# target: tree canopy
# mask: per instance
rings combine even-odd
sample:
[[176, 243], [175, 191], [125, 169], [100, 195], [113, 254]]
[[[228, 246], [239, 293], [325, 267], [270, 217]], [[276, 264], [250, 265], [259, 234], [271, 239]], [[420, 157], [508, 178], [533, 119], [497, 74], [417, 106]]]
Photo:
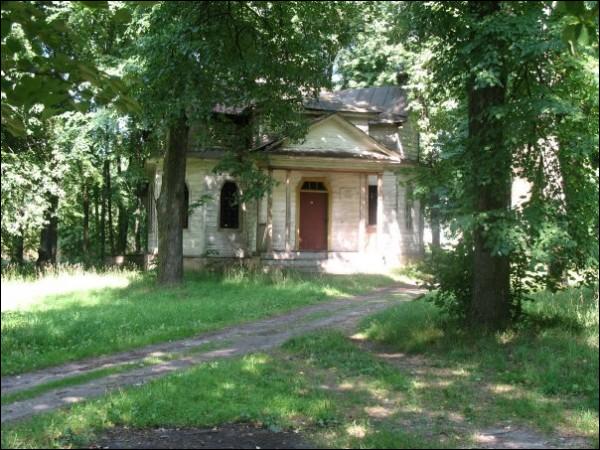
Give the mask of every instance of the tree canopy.
[[[525, 292], [541, 285], [558, 286], [569, 272], [598, 277], [598, 78], [597, 3], [571, 2], [403, 2], [381, 5], [375, 13], [381, 33], [372, 33], [373, 21], [338, 61], [342, 86], [387, 82], [401, 70], [407, 73], [406, 87], [422, 133], [421, 160], [427, 167], [418, 179], [418, 193], [427, 201], [430, 217], [435, 216], [459, 242], [438, 259], [439, 303], [462, 317], [471, 313], [478, 303], [504, 288], [508, 292], [502, 301], [505, 314], [518, 315]], [[500, 270], [497, 266], [485, 282], [486, 292], [472, 292], [480, 277], [475, 273], [487, 264], [476, 259], [478, 239], [480, 252], [488, 253], [489, 262], [505, 258], [510, 275], [501, 289], [496, 283]], [[526, 199], [510, 199], [509, 183], [516, 178], [527, 180], [532, 189]]]
[[[335, 84], [339, 88], [400, 84], [408, 93], [410, 115], [420, 130], [420, 167], [410, 169], [413, 193], [423, 200], [433, 232], [432, 263], [438, 289], [437, 302], [450, 313], [475, 323], [503, 324], [517, 318], [526, 293], [544, 286], [558, 289], [567, 279], [590, 280], [598, 277], [598, 2], [238, 2], [28, 2], [2, 2], [2, 252], [17, 262], [35, 253], [42, 262], [55, 262], [57, 247], [67, 260], [103, 263], [106, 256], [143, 251], [148, 193], [145, 166], [150, 156], [161, 168], [159, 280], [176, 283], [182, 277], [181, 224], [187, 149], [215, 145], [230, 149], [215, 170], [233, 174], [241, 185], [240, 201], [263, 196], [274, 183], [249, 150], [275, 134], [301, 139], [308, 127], [301, 113], [303, 99]], [[531, 187], [520, 199], [511, 194], [511, 184], [522, 179]], [[450, 239], [442, 250], [438, 233], [441, 228]]]

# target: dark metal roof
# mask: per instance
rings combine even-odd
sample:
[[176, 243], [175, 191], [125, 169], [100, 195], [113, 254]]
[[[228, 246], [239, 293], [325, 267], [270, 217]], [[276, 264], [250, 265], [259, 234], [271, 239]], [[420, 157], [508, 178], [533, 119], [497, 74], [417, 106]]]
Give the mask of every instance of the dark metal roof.
[[327, 111], [370, 113], [376, 115], [375, 121], [403, 121], [407, 115], [407, 102], [405, 90], [398, 86], [384, 86], [380, 87], [376, 87], [352, 89], [348, 89], [330, 92], [322, 92], [317, 99], [307, 99], [304, 106], [308, 109]]
[[[306, 98], [304, 102], [305, 109], [332, 112], [345, 112], [366, 113], [371, 116], [371, 121], [378, 122], [403, 122], [407, 116], [407, 105], [406, 92], [400, 86], [382, 86], [376, 87], [349, 89], [334, 91], [322, 91], [317, 98]], [[228, 106], [219, 103], [213, 109], [214, 114], [241, 115], [248, 111], [251, 105], [241, 106]]]

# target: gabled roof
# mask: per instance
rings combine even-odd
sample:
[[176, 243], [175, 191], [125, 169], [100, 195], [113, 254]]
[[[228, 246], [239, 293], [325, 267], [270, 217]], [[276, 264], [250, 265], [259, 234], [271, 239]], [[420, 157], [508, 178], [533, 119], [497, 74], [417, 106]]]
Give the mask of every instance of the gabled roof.
[[330, 92], [326, 91], [321, 92], [317, 99], [308, 99], [304, 102], [305, 108], [312, 110], [338, 112], [369, 113], [375, 116], [373, 121], [377, 122], [381, 121], [388, 122], [401, 122], [407, 119], [407, 105], [406, 92], [400, 86], [383, 86], [366, 88], [348, 89]]
[[386, 147], [337, 113], [320, 118], [311, 124], [307, 134], [302, 142], [295, 143], [286, 138], [270, 142], [255, 150], [273, 154], [282, 154], [298, 156], [312, 156], [333, 157], [352, 158], [393, 162], [400, 162], [401, 158], [400, 154]]
[[[326, 112], [339, 112], [362, 113], [368, 114], [372, 118], [371, 122], [403, 122], [407, 117], [407, 103], [406, 92], [400, 86], [382, 86], [378, 87], [347, 89], [335, 91], [322, 91], [317, 98], [306, 98], [303, 103], [307, 110]], [[218, 104], [213, 109], [214, 114], [239, 115], [246, 113], [253, 105], [249, 104], [240, 106], [229, 106]]]

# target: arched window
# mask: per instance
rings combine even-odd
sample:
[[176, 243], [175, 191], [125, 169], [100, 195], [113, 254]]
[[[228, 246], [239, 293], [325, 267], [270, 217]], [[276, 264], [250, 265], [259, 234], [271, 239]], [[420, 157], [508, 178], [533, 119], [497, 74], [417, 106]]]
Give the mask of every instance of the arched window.
[[224, 184], [221, 190], [220, 205], [220, 228], [236, 229], [239, 228], [239, 214], [238, 193], [238, 189], [236, 183], [227, 180]]
[[181, 213], [181, 221], [182, 227], [183, 229], [187, 229], [189, 224], [189, 191], [187, 185], [188, 184], [184, 184], [184, 200], [183, 207]]

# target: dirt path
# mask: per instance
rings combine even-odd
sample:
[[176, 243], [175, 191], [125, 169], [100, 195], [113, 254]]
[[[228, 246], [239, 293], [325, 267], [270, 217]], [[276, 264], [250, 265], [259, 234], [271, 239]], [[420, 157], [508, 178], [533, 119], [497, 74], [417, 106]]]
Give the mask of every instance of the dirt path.
[[[77, 385], [49, 391], [34, 398], [1, 406], [1, 423], [25, 418], [71, 404], [102, 395], [111, 390], [132, 385], [140, 385], [154, 379], [201, 363], [219, 358], [238, 356], [279, 346], [292, 337], [323, 328], [345, 328], [354, 326], [360, 319], [400, 301], [413, 299], [422, 293], [417, 287], [399, 284], [394, 286], [375, 290], [368, 294], [336, 300], [296, 310], [284, 315], [232, 327], [216, 332], [182, 340], [155, 345], [117, 354], [64, 365], [26, 374], [2, 378], [2, 395], [13, 393], [32, 388], [46, 383], [92, 372], [96, 370], [121, 366], [128, 364], [141, 364], [149, 357], [170, 357], [168, 361], [110, 375]], [[217, 349], [202, 351], [207, 346]]]

